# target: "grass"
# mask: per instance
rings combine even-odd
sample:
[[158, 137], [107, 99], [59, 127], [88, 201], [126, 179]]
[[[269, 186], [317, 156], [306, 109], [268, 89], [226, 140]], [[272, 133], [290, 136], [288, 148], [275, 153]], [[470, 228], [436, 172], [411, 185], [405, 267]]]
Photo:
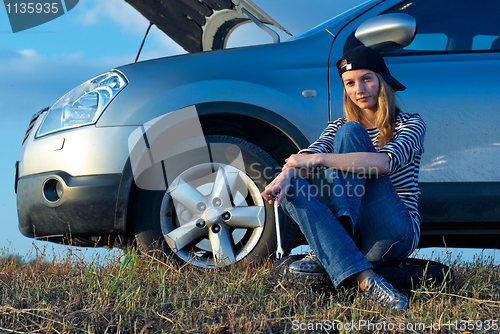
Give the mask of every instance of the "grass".
[[11, 333], [288, 333], [298, 332], [315, 333], [325, 332], [338, 333], [485, 333], [500, 332], [500, 280], [499, 267], [491, 260], [478, 259], [471, 263], [451, 263], [456, 277], [456, 283], [433, 286], [424, 284], [410, 292], [410, 308], [404, 313], [394, 313], [389, 309], [374, 305], [353, 289], [334, 292], [315, 289], [307, 284], [292, 284], [274, 272], [270, 261], [259, 265], [238, 264], [229, 268], [197, 269], [190, 266], [180, 267], [150, 255], [138, 255], [131, 251], [120, 253], [116, 252], [102, 258], [96, 257], [89, 262], [70, 251], [48, 262], [42, 254], [29, 261], [19, 256], [3, 254], [0, 259], [0, 332]]

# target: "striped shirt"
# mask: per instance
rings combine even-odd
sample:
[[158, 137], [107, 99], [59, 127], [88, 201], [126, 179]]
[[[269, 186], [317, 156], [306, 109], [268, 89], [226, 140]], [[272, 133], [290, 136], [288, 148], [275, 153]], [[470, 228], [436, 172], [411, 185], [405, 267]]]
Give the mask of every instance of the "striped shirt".
[[[378, 153], [385, 153], [390, 157], [389, 176], [397, 193], [407, 208], [413, 221], [413, 227], [415, 235], [413, 248], [416, 248], [420, 235], [420, 225], [421, 219], [419, 214], [417, 201], [421, 193], [418, 184], [418, 180], [421, 156], [424, 151], [423, 142], [426, 126], [420, 115], [404, 113], [400, 112], [397, 117], [393, 136], [390, 142], [380, 149], [378, 149], [379, 130], [376, 128], [367, 130], [370, 137]], [[340, 118], [333, 122], [330, 122], [319, 138], [306, 149], [300, 151], [299, 153], [334, 153], [334, 139], [337, 130], [347, 122], [345, 118]]]

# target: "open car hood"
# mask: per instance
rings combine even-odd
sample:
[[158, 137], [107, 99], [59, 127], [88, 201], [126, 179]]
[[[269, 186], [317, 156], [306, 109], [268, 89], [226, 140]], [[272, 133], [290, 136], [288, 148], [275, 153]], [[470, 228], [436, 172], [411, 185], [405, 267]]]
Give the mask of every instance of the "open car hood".
[[187, 51], [191, 53], [225, 48], [229, 35], [240, 25], [253, 21], [263, 29], [272, 35], [275, 42], [279, 41], [279, 35], [263, 24], [273, 25], [291, 35], [287, 30], [280, 25], [250, 0], [125, 0], [147, 19], [165, 33]]

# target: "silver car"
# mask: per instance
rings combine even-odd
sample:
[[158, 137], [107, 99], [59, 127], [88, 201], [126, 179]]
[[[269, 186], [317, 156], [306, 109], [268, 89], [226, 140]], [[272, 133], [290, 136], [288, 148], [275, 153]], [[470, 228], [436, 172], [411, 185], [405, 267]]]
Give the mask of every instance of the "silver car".
[[[328, 121], [342, 116], [342, 86], [334, 64], [345, 51], [362, 43], [378, 49], [384, 56], [392, 73], [408, 87], [401, 95], [403, 111], [421, 114], [428, 125], [420, 174], [422, 234], [419, 246], [496, 247], [500, 237], [500, 134], [500, 97], [496, 80], [500, 75], [500, 25], [496, 22], [500, 4], [498, 0], [482, 0], [473, 3], [463, 0], [372, 0], [352, 9], [297, 37], [282, 43], [269, 25], [284, 29], [248, 0], [204, 1], [203, 5], [213, 9], [195, 25], [196, 16], [181, 13], [184, 20], [176, 23], [197, 30], [178, 35], [161, 15], [162, 8], [141, 7], [139, 1], [129, 0], [133, 6], [187, 49], [191, 54], [135, 63], [123, 66], [90, 80], [72, 90], [53, 105], [35, 114], [29, 123], [16, 166], [16, 185], [20, 230], [25, 236], [75, 245], [123, 246], [134, 244], [143, 250], [161, 250], [177, 261], [202, 266], [226, 265], [246, 259], [256, 260], [268, 257], [276, 251], [278, 240], [286, 253], [304, 240], [292, 221], [282, 215], [277, 239], [273, 207], [262, 200], [260, 193], [278, 172], [285, 158], [308, 145], [318, 137]], [[251, 19], [272, 35], [276, 44], [222, 50], [233, 27]], [[312, 181], [321, 189], [328, 189], [330, 173]]]

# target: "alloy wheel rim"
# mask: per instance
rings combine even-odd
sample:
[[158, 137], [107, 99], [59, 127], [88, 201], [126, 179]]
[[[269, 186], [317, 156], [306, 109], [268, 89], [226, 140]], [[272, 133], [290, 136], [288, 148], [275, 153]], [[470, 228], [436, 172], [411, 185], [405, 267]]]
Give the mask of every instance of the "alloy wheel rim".
[[160, 211], [160, 221], [163, 235], [167, 244], [174, 253], [184, 261], [202, 267], [226, 266], [239, 261], [246, 257], [257, 245], [264, 231], [265, 217], [265, 206], [258, 187], [252, 179], [242, 171], [230, 165], [214, 163], [205, 163], [189, 168], [173, 180], [163, 198]]

